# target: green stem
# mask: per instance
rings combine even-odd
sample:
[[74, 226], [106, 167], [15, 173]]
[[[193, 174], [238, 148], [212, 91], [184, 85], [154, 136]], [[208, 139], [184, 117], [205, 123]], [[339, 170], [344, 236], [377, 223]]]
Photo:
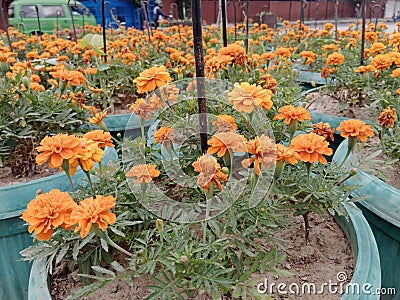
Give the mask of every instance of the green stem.
[[98, 236], [107, 242], [109, 245], [123, 253], [131, 257], [133, 257], [133, 254], [124, 249], [118, 245], [113, 241], [112, 241], [108, 235], [107, 230], [103, 231], [99, 228], [97, 224], [95, 224], [92, 228], [93, 232]]
[[348, 148], [345, 156], [343, 160], [340, 165], [340, 167], [343, 165], [349, 156], [353, 149], [356, 144], [357, 140], [357, 137], [351, 137], [351, 135], [348, 139]]
[[62, 164], [62, 168], [64, 171], [69, 181], [73, 192], [75, 192], [75, 188], [73, 183], [72, 178], [70, 174], [70, 167], [69, 160], [65, 159], [64, 159]]

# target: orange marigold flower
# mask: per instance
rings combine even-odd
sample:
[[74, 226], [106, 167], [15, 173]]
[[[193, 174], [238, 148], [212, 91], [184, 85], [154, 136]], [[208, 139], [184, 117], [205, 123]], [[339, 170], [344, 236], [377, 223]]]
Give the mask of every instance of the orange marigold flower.
[[335, 27], [334, 26], [332, 23], [325, 23], [324, 26], [324, 30], [330, 31], [331, 30]]
[[368, 125], [364, 122], [360, 120], [352, 119], [348, 120], [346, 120], [341, 122], [337, 130], [342, 132], [341, 135], [345, 138], [352, 137], [356, 137], [360, 139], [361, 141], [365, 142], [367, 139], [367, 137], [371, 137], [375, 135], [374, 134], [370, 126], [371, 125]]
[[289, 58], [291, 54], [291, 52], [289, 48], [281, 47], [277, 47], [275, 51], [275, 54], [282, 57], [287, 58]]
[[241, 46], [237, 44], [230, 44], [226, 46], [228, 47], [222, 47], [219, 52], [218, 54], [224, 56], [230, 56], [233, 60], [235, 64], [239, 65], [243, 65], [247, 58], [245, 49]]
[[329, 74], [331, 74], [335, 73], [336, 70], [333, 68], [323, 67], [321, 70], [321, 77], [323, 78], [327, 78]]
[[399, 77], [400, 77], [400, 68], [396, 68], [395, 71], [394, 69], [390, 75], [392, 78]]
[[397, 116], [396, 114], [396, 110], [389, 107], [385, 108], [387, 109], [384, 109], [378, 118], [378, 121], [380, 125], [384, 128], [390, 126], [388, 127], [393, 128]]
[[343, 54], [336, 52], [333, 53], [329, 55], [328, 56], [326, 62], [327, 60], [327, 65], [332, 65], [336, 66], [344, 63], [344, 60], [345, 58]]
[[274, 116], [273, 120], [282, 120], [284, 119], [286, 124], [289, 124], [294, 121], [298, 121], [301, 122], [305, 120], [311, 120], [311, 116], [309, 112], [304, 108], [299, 106], [300, 107], [295, 107], [291, 105], [287, 105], [282, 107], [278, 110], [280, 113]]
[[261, 177], [261, 165], [263, 165], [267, 168], [269, 168], [271, 164], [275, 162], [275, 151], [276, 147], [274, 141], [270, 138], [264, 135], [264, 133], [261, 137], [257, 137], [250, 141], [246, 142], [246, 146], [247, 152], [255, 156], [250, 158], [242, 160], [242, 166], [247, 169], [254, 162], [254, 169], [257, 175]]
[[75, 207], [71, 213], [71, 222], [78, 225], [74, 231], [76, 232], [80, 231], [81, 238], [85, 238], [91, 230], [93, 225], [97, 224], [99, 228], [103, 231], [107, 230], [108, 225], [115, 223], [116, 219], [116, 215], [108, 210], [112, 209], [115, 205], [115, 198], [112, 196], [105, 196], [97, 195], [95, 198], [91, 197], [83, 200]]
[[216, 119], [213, 122], [212, 120], [212, 125], [217, 129], [215, 130], [224, 132], [233, 131], [237, 130], [238, 127], [236, 123], [235, 124], [235, 120], [232, 116], [228, 115], [218, 115]]
[[197, 184], [199, 185], [207, 192], [211, 184], [215, 183], [218, 188], [222, 191], [222, 186], [219, 180], [226, 182], [228, 179], [228, 175], [221, 171], [221, 166], [213, 156], [209, 155], [203, 155], [198, 158], [196, 162], [192, 163], [193, 168], [194, 166], [194, 171], [200, 173], [197, 180]]
[[86, 82], [84, 75], [81, 72], [77, 71], [72, 71], [64, 69], [60, 69], [58, 70], [50, 73], [54, 78], [58, 78], [62, 81], [69, 83], [75, 86], [79, 85], [80, 84], [85, 84]]
[[[149, 114], [153, 113], [154, 111], [153, 107], [147, 103], [145, 99], [141, 98], [137, 99], [131, 106], [130, 104], [129, 110], [139, 116], [143, 118], [147, 118]], [[163, 102], [159, 101], [160, 102], [162, 103]]]
[[240, 112], [250, 113], [256, 108], [262, 107], [267, 110], [271, 108], [273, 104], [271, 99], [272, 91], [264, 89], [261, 87], [255, 85], [251, 85], [245, 81], [240, 84], [235, 84], [234, 88], [228, 95], [228, 100], [232, 103], [234, 108]]
[[169, 83], [172, 79], [167, 71], [165, 66], [158, 67], [154, 66], [149, 69], [147, 69], [140, 73], [138, 77], [133, 80], [136, 85], [138, 93], [145, 93], [150, 92]]
[[92, 75], [96, 74], [98, 70], [95, 68], [87, 68], [84, 72], [87, 74]]
[[156, 165], [139, 164], [139, 165], [134, 166], [126, 173], [126, 177], [130, 178], [135, 177], [137, 177], [137, 183], [141, 183], [143, 182], [147, 183], [151, 182], [152, 178], [156, 178], [160, 175], [160, 171], [156, 169]]
[[262, 84], [265, 89], [270, 89], [272, 90], [276, 88], [278, 84], [278, 81], [275, 79], [269, 74], [266, 74], [262, 76], [261, 75], [259, 83]]
[[318, 135], [314, 133], [308, 133], [306, 134], [300, 134], [293, 138], [289, 147], [291, 149], [295, 151], [299, 154], [301, 161], [306, 162], [313, 163], [318, 161], [323, 164], [328, 163], [324, 155], [328, 155], [329, 156], [333, 154], [333, 149], [329, 148], [329, 144], [323, 136]]
[[88, 132], [83, 135], [83, 137], [91, 140], [98, 143], [99, 147], [103, 149], [108, 146], [109, 147], [114, 147], [114, 146], [110, 132], [105, 132], [102, 130], [93, 130], [89, 132]]
[[317, 134], [321, 136], [325, 137], [326, 140], [331, 139], [329, 140], [334, 141], [334, 134], [335, 130], [332, 128], [331, 127], [329, 123], [320, 122], [316, 124], [314, 124], [312, 125], [314, 129], [309, 131]]
[[379, 42], [374, 42], [376, 43], [372, 44], [371, 48], [369, 49], [371, 54], [375, 55], [374, 56], [378, 54], [382, 53], [386, 50], [386, 46], [383, 43]]
[[300, 54], [306, 61], [305, 62], [306, 65], [310, 65], [312, 63], [316, 60], [317, 56], [313, 51], [301, 51]]
[[377, 70], [384, 70], [392, 66], [393, 61], [389, 55], [383, 54], [378, 54], [371, 60], [370, 65], [374, 67]]
[[59, 134], [50, 137], [46, 137], [40, 142], [40, 146], [35, 149], [40, 153], [36, 157], [36, 164], [41, 165], [49, 161], [49, 168], [61, 168], [64, 159], [68, 160], [77, 154], [80, 149], [80, 142], [78, 138], [72, 135], [64, 134]]
[[102, 124], [104, 118], [106, 117], [107, 113], [106, 111], [103, 111], [105, 112], [95, 113], [93, 117], [89, 117], [88, 119], [89, 123], [98, 125]]
[[207, 153], [208, 154], [213, 154], [217, 153], [217, 156], [222, 157], [227, 151], [231, 150], [238, 153], [246, 151], [245, 141], [245, 137], [234, 132], [222, 132], [212, 136], [212, 137], [208, 142], [209, 147]]
[[159, 142], [164, 146], [170, 142], [174, 142], [173, 136], [174, 130], [171, 128], [166, 126], [162, 126], [164, 127], [159, 128], [154, 135], [154, 144], [156, 144]]
[[70, 159], [70, 173], [72, 176], [75, 174], [78, 163], [84, 171], [90, 171], [94, 166], [94, 162], [100, 162], [105, 152], [99, 147], [99, 143], [89, 139], [85, 138], [81, 138], [80, 141], [80, 148], [79, 152], [75, 156]]
[[328, 44], [323, 46], [322, 45], [322, 49], [325, 51], [338, 51], [339, 47], [335, 44]]
[[28, 230], [30, 233], [34, 232], [39, 240], [49, 240], [53, 233], [54, 228], [61, 227], [66, 229], [70, 229], [70, 215], [72, 211], [77, 205], [67, 192], [62, 192], [57, 189], [54, 189], [47, 193], [37, 195], [36, 198], [29, 202], [27, 209], [22, 214], [22, 219], [29, 224]]
[[300, 158], [299, 154], [292, 149], [290, 148], [288, 148], [281, 144], [276, 144], [276, 160], [278, 161], [282, 161], [287, 162], [293, 165], [294, 164], [296, 164]]

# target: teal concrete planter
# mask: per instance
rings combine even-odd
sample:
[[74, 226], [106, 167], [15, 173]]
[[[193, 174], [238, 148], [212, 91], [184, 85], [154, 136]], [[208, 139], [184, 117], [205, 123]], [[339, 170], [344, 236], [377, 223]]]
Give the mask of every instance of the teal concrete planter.
[[[28, 286], [31, 264], [25, 261], [21, 261], [21, 257], [19, 252], [33, 243], [32, 236], [28, 233], [26, 224], [20, 217], [20, 213], [25, 210], [28, 203], [35, 198], [38, 190], [42, 190], [46, 193], [52, 189], [59, 189], [63, 191], [70, 191], [70, 185], [66, 176], [63, 172], [54, 175], [23, 183], [0, 187], [0, 248], [2, 252], [0, 256], [0, 299], [17, 300], [27, 299], [28, 295]], [[107, 148], [103, 160], [104, 163], [117, 159], [116, 151], [111, 148]], [[80, 180], [86, 177], [83, 171], [78, 169], [73, 179], [75, 185], [78, 185]]]
[[[140, 121], [138, 116], [132, 113], [132, 114], [108, 115], [103, 120], [106, 126], [108, 131], [115, 137], [120, 134], [122, 138], [125, 137], [135, 138], [141, 136], [141, 128]], [[151, 120], [146, 120], [145, 124], [145, 128], [146, 132], [151, 123]]]
[[[359, 286], [361, 291], [359, 294], [354, 294], [352, 288], [340, 298], [343, 300], [352, 300], [379, 299], [379, 295], [368, 295], [361, 290], [366, 283], [371, 284], [371, 291], [375, 291], [375, 289], [380, 287], [380, 277], [381, 279], [379, 256], [376, 243], [370, 227], [359, 209], [352, 203], [345, 203], [344, 206], [349, 215], [349, 219], [342, 217], [337, 217], [336, 219], [351, 242], [356, 261], [354, 272], [351, 282], [352, 286]], [[39, 260], [35, 260], [32, 268], [29, 283], [29, 300], [52, 300], [48, 288], [48, 280], [45, 266], [47, 262], [43, 259]]]
[[295, 80], [299, 82], [305, 91], [306, 90], [310, 90], [316, 87], [320, 87], [326, 84], [327, 83], [326, 79], [322, 78], [320, 73], [318, 72], [312, 72], [303, 70], [299, 70], [297, 76]]
[[[364, 172], [359, 172], [359, 175], [349, 180], [347, 183], [362, 186], [353, 192], [352, 196], [357, 197], [364, 196], [369, 197], [357, 204], [360, 208], [368, 221], [375, 236], [380, 255], [382, 275], [382, 288], [395, 288], [398, 296], [400, 293], [400, 191], [372, 175]], [[347, 143], [343, 143], [338, 149], [335, 155], [335, 159], [340, 162], [344, 157], [347, 150]], [[400, 299], [393, 296], [387, 295], [380, 299]]]

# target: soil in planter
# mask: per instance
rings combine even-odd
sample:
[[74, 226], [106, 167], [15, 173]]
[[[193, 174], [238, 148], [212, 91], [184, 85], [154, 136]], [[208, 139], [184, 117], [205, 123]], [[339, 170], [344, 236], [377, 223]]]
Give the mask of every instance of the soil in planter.
[[10, 167], [1, 167], [0, 170], [0, 186], [6, 186], [18, 183], [21, 183], [53, 175], [60, 172], [60, 170], [56, 169], [52, 169], [44, 167], [37, 167], [37, 169], [32, 175], [24, 177], [20, 177], [16, 178], [16, 177], [12, 175], [12, 171]]
[[[309, 284], [314, 283], [318, 289], [324, 283], [329, 284], [329, 280], [334, 283], [341, 283], [337, 279], [338, 272], [345, 272], [349, 283], [354, 267], [354, 260], [351, 246], [342, 230], [332, 217], [328, 215], [321, 217], [317, 215], [310, 215], [310, 220], [312, 227], [310, 234], [310, 240], [308, 244], [304, 244], [304, 231], [302, 219], [296, 219], [294, 225], [288, 229], [279, 232], [278, 238], [283, 239], [281, 243], [287, 256], [286, 261], [281, 264], [279, 268], [294, 274], [290, 277], [279, 277], [269, 274], [253, 274], [253, 278], [259, 279], [259, 283], [264, 283], [264, 278], [268, 278], [268, 283], [276, 283], [297, 284], [301, 291], [302, 284]], [[97, 300], [144, 299], [149, 294], [147, 287], [153, 284], [150, 277], [146, 275], [139, 278], [134, 278], [134, 287], [130, 286], [120, 279], [96, 291], [91, 296], [78, 298], [82, 300]], [[51, 294], [54, 300], [62, 300], [83, 285], [76, 273], [70, 274], [62, 273], [52, 277]], [[325, 287], [325, 293], [317, 295], [292, 295], [289, 299], [322, 299], [327, 300], [340, 299], [340, 294], [330, 294], [329, 289]], [[211, 299], [207, 294], [188, 299], [194, 300]], [[274, 294], [275, 299], [287, 299], [289, 295], [281, 296]], [[227, 296], [223, 299], [232, 299]], [[257, 290], [257, 284], [253, 288]]]

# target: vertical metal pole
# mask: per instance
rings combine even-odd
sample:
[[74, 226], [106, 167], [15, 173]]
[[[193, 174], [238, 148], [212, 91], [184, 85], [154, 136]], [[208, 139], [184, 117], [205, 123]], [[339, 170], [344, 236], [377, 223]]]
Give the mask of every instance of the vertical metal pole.
[[194, 51], [196, 70], [198, 106], [200, 131], [200, 137], [201, 147], [202, 153], [206, 153], [208, 148], [207, 141], [207, 111], [205, 93], [205, 85], [204, 60], [202, 30], [201, 2], [201, 0], [192, 0], [192, 15], [193, 29], [194, 47]]
[[361, 65], [365, 64], [364, 63], [364, 57], [365, 39], [365, 34], [366, 16], [366, 0], [362, 0], [361, 5], [362, 26], [361, 47], [360, 64]]
[[235, 42], [237, 39], [237, 21], [236, 8], [237, 10], [236, 4], [236, 0], [233, 0], [234, 12], [234, 30]]
[[246, 29], [245, 46], [246, 54], [248, 53], [249, 43], [249, 0], [246, 0]]
[[3, 21], [3, 24], [6, 34], [10, 49], [11, 52], [13, 52], [13, 49], [11, 40], [8, 29], [8, 25], [7, 21], [5, 17], [5, 14], [2, 8], [3, 8], [3, 0], [0, 0], [0, 9], [1, 17]]
[[37, 21], [39, 30], [38, 36], [40, 37], [42, 33], [41, 30], [41, 26], [39, 14], [39, 10], [37, 5], [34, 5], [35, 7], [37, 17]]
[[303, 29], [304, 19], [304, 0], [300, 0], [300, 26], [299, 30], [301, 31]]
[[222, 21], [222, 28], [223, 42], [223, 46], [226, 47], [227, 45], [227, 25], [226, 8], [226, 0], [220, 0], [221, 2]]
[[85, 35], [85, 15], [87, 11], [87, 10], [85, 7], [82, 12], [82, 22], [83, 36]]
[[315, 24], [314, 28], [316, 29], [317, 28], [318, 16], [318, 9], [320, 5], [318, 2], [315, 7]]
[[[75, 25], [74, 20], [72, 9], [70, 5], [70, 2], [71, 0], [68, 1], [68, 6], [70, 10], [71, 19], [72, 27], [73, 25], [74, 39], [75, 43], [77, 43], [77, 36], [76, 29]], [[76, 0], [75, 2], [75, 7], [76, 5]]]
[[334, 11], [335, 17], [335, 41], [338, 41], [338, 7], [339, 3], [338, 0], [336, 0], [335, 3], [335, 7]]
[[102, 18], [101, 22], [102, 26], [103, 46], [103, 52], [105, 53], [104, 60], [106, 63], [107, 61], [107, 51], [106, 36], [105, 19], [105, 1], [103, 0], [101, 2], [101, 12]]

